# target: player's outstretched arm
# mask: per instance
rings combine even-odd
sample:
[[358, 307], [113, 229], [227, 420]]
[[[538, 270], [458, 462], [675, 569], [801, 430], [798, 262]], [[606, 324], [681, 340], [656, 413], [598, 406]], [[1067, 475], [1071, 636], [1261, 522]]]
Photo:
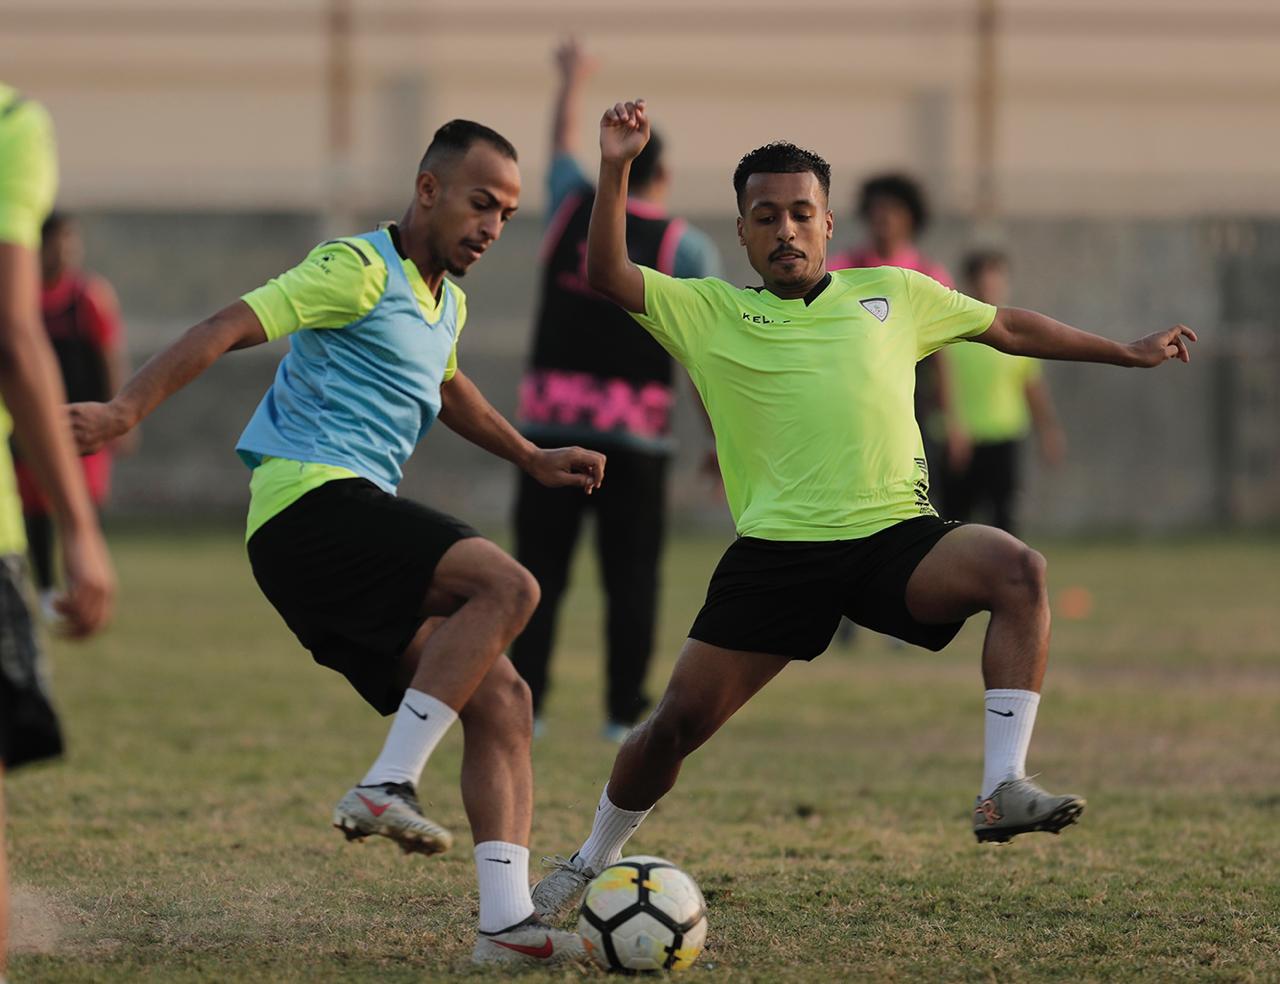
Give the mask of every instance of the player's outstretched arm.
[[605, 455], [576, 447], [543, 450], [527, 440], [488, 402], [475, 384], [459, 370], [454, 375], [441, 386], [442, 405], [438, 419], [461, 437], [489, 452], [517, 465], [541, 483], [553, 487], [580, 487], [589, 495], [602, 483], [605, 466]]
[[154, 356], [135, 373], [112, 400], [106, 403], [76, 403], [68, 408], [73, 433], [81, 453], [91, 453], [131, 430], [166, 399], [196, 378], [226, 352], [264, 343], [267, 336], [256, 314], [243, 300], [238, 300], [191, 328], [178, 340]]
[[645, 314], [644, 280], [640, 269], [629, 260], [626, 242], [626, 202], [630, 165], [648, 142], [650, 128], [643, 99], [619, 103], [605, 112], [600, 125], [601, 164], [596, 196], [590, 221], [587, 263], [588, 281], [594, 289], [629, 311]]
[[1196, 332], [1182, 324], [1146, 336], [1130, 343], [1119, 343], [1064, 324], [1046, 316], [1026, 309], [1001, 307], [988, 330], [972, 339], [1007, 353], [1047, 359], [1104, 363], [1128, 367], [1152, 368], [1172, 359], [1190, 362], [1189, 345], [1197, 340]]

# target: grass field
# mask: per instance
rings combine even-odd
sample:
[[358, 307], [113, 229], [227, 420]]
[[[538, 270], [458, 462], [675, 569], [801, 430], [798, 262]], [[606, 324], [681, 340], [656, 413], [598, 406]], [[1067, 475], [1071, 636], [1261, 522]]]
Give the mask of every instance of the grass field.
[[[975, 845], [967, 820], [980, 769], [982, 715], [977, 660], [983, 620], [976, 618], [945, 654], [893, 649], [876, 637], [789, 669], [688, 764], [681, 783], [632, 842], [637, 852], [662, 854], [687, 867], [706, 889], [711, 941], [691, 980], [1280, 981], [1280, 540], [1173, 542], [1046, 542], [1053, 591], [1083, 585], [1094, 597], [1088, 617], [1055, 620], [1053, 660], [1030, 763], [1051, 789], [1082, 792], [1091, 801], [1081, 825], [1058, 838], [1032, 834], [1004, 847]], [[124, 588], [119, 621], [107, 636], [83, 646], [54, 645], [57, 684], [72, 746], [68, 761], [9, 777], [10, 847], [19, 910], [12, 981], [415, 981], [487, 977], [467, 967], [475, 909], [471, 855], [456, 782], [461, 737], [455, 728], [429, 767], [422, 791], [435, 816], [462, 834], [453, 852], [438, 859], [404, 858], [387, 843], [349, 845], [327, 825], [331, 807], [378, 749], [386, 727], [333, 673], [314, 667], [256, 591], [234, 532], [118, 535], [113, 542]], [[570, 852], [580, 840], [613, 755], [600, 730], [599, 601], [585, 556], [567, 604], [549, 734], [536, 745], [537, 795], [533, 855]], [[682, 539], [668, 551], [660, 655], [652, 685], [660, 688], [724, 541]]]

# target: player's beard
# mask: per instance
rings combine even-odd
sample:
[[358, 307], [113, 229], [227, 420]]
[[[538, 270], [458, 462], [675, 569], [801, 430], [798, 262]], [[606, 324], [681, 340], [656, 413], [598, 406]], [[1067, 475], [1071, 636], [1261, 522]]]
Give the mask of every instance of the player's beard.
[[460, 264], [454, 257], [454, 252], [459, 244], [455, 242], [445, 242], [442, 237], [433, 233], [428, 238], [428, 246], [432, 256], [440, 258], [445, 271], [452, 276], [460, 278], [465, 276], [469, 267]]

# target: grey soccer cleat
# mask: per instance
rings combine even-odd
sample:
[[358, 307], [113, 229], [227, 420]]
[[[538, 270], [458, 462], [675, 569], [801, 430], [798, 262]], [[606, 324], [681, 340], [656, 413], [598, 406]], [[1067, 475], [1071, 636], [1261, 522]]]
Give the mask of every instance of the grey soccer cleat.
[[576, 852], [569, 860], [561, 856], [543, 857], [543, 865], [553, 869], [535, 885], [531, 892], [536, 917], [543, 920], [556, 921], [569, 914], [579, 902], [586, 888], [598, 873], [580, 861]]
[[407, 853], [435, 854], [449, 849], [454, 841], [451, 833], [423, 815], [412, 783], [383, 783], [378, 785], [353, 787], [336, 806], [333, 816], [333, 826], [343, 831], [348, 840], [361, 840], [370, 835], [384, 836], [394, 841]]
[[1074, 795], [1052, 795], [1034, 783], [1030, 777], [1003, 781], [987, 798], [978, 797], [975, 801], [974, 832], [978, 842], [1006, 842], [1016, 835], [1029, 832], [1042, 831], [1056, 834], [1078, 820], [1084, 809], [1086, 802], [1084, 798]]
[[478, 964], [552, 965], [585, 958], [585, 953], [581, 937], [575, 932], [570, 932], [549, 927], [535, 914], [520, 923], [496, 933], [479, 933], [472, 954], [472, 962]]

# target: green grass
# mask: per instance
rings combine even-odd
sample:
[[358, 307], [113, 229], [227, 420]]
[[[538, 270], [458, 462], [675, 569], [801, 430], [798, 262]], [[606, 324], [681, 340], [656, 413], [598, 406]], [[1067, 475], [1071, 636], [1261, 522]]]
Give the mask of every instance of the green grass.
[[[1086, 586], [1096, 602], [1088, 619], [1056, 621], [1053, 660], [1031, 762], [1050, 788], [1080, 791], [1091, 801], [1082, 823], [1061, 837], [1027, 836], [1006, 847], [976, 846], [966, 821], [980, 771], [982, 714], [977, 662], [983, 619], [975, 619], [944, 655], [893, 649], [876, 637], [789, 669], [688, 764], [680, 784], [635, 838], [635, 850], [669, 856], [699, 879], [710, 901], [711, 941], [692, 977], [721, 980], [1278, 981], [1280, 966], [1280, 543], [1208, 540], [1045, 544], [1054, 588]], [[404, 858], [387, 843], [349, 845], [328, 826], [329, 809], [378, 749], [386, 726], [334, 674], [314, 666], [256, 591], [235, 533], [132, 534], [113, 542], [124, 587], [119, 621], [107, 636], [83, 646], [54, 645], [57, 686], [71, 741], [66, 763], [22, 771], [8, 779], [12, 872], [26, 918], [46, 924], [13, 960], [14, 981], [415, 981], [487, 977], [467, 967], [476, 907], [468, 837], [441, 859]], [[567, 601], [547, 738], [536, 744], [537, 800], [533, 855], [570, 851], [581, 839], [613, 753], [600, 739], [600, 605], [587, 555]], [[660, 654], [651, 679], [660, 688], [724, 542], [685, 538], [667, 553]], [[428, 769], [423, 792], [438, 820], [466, 831], [456, 781], [461, 734], [451, 733]]]

